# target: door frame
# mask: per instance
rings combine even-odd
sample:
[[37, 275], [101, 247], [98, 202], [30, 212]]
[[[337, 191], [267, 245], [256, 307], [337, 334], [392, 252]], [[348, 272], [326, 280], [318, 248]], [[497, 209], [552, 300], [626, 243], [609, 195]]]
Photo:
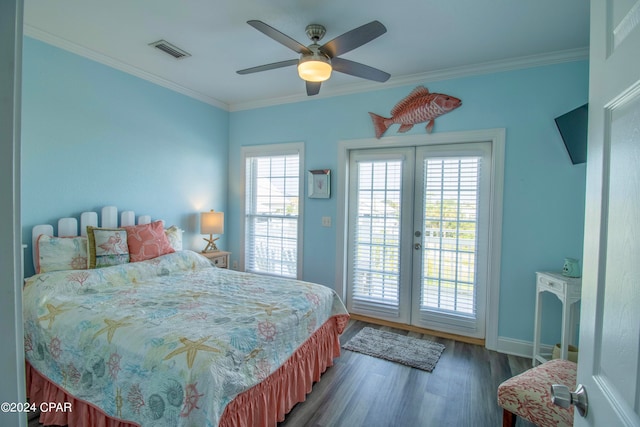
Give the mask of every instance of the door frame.
[[[4, 343], [0, 351], [0, 364], [4, 372], [3, 379], [0, 385], [0, 402], [26, 402], [23, 319], [22, 314], [22, 295], [23, 281], [21, 207], [21, 106], [23, 22], [24, 5], [22, 0], [0, 1], [0, 52], [6, 64], [0, 70], [0, 161], [3, 165], [0, 169], [2, 194], [9, 194], [10, 203], [4, 203], [0, 208], [0, 217], [5, 225], [0, 232], [0, 247], [3, 255], [0, 261], [0, 276], [2, 280], [2, 297], [0, 301], [0, 321], [3, 326]], [[27, 418], [23, 412], [0, 412], [0, 424], [24, 427], [27, 423]]]
[[489, 239], [489, 251], [494, 254], [488, 267], [487, 278], [486, 325], [485, 347], [491, 350], [498, 350], [498, 323], [500, 284], [503, 198], [506, 132], [504, 128], [440, 133], [435, 134], [390, 136], [380, 139], [370, 138], [338, 141], [338, 172], [336, 178], [336, 193], [337, 199], [336, 228], [336, 293], [345, 300], [347, 289], [346, 283], [348, 271], [346, 267], [348, 235], [348, 217], [349, 151], [358, 149], [381, 148], [479, 142], [491, 142], [492, 148], [491, 183], [492, 181], [489, 220], [491, 231]]

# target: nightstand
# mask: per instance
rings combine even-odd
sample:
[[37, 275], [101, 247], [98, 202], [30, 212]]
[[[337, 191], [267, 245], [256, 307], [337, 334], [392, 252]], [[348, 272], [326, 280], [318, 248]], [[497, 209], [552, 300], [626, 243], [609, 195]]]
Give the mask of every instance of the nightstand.
[[229, 269], [229, 262], [230, 252], [222, 251], [214, 251], [212, 252], [201, 252], [199, 253], [209, 259], [212, 264], [219, 268], [224, 268]]

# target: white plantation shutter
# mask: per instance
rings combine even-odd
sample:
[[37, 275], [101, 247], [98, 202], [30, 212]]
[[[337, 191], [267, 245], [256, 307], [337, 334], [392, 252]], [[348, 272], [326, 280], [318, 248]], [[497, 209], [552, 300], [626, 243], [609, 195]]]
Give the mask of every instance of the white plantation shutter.
[[422, 230], [422, 250], [419, 254], [421, 269], [414, 273], [414, 278], [419, 284], [417, 308], [419, 312], [417, 323], [426, 325], [435, 322], [453, 327], [460, 331], [474, 333], [483, 328], [484, 321], [485, 287], [488, 229], [488, 203], [490, 148], [489, 144], [460, 145], [457, 150], [445, 154], [424, 150], [418, 158], [422, 163], [420, 169], [422, 173], [421, 182], [417, 183], [416, 190], [421, 193], [423, 202], [422, 211], [418, 214], [416, 227]]
[[359, 162], [359, 175], [357, 220], [355, 233], [353, 291], [354, 300], [364, 300], [397, 308], [399, 283], [400, 205], [401, 179], [401, 161], [370, 162]]
[[408, 293], [401, 289], [403, 272], [401, 255], [402, 229], [402, 220], [410, 219], [411, 207], [403, 206], [403, 199], [409, 176], [405, 173], [407, 154], [407, 149], [391, 151], [387, 150], [380, 154], [374, 150], [352, 153], [350, 170], [351, 176], [351, 192], [349, 212], [350, 216], [349, 270], [350, 294], [347, 299], [348, 309], [356, 313], [401, 321], [401, 306]]
[[259, 151], [245, 153], [245, 178], [244, 263], [245, 271], [294, 278], [300, 277], [300, 223], [301, 163], [301, 157], [298, 149], [285, 149], [275, 150], [271, 146], [266, 153]]
[[428, 308], [465, 313], [475, 316], [474, 289], [477, 247], [476, 232], [478, 225], [478, 194], [480, 163], [480, 158], [461, 158], [457, 159], [426, 159], [424, 170], [426, 206], [424, 222], [423, 269], [423, 288], [421, 305]]

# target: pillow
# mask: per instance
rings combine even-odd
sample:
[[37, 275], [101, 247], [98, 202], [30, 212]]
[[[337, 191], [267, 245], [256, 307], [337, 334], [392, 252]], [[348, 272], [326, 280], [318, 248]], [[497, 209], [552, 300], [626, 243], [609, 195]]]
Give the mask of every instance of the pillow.
[[162, 221], [156, 221], [151, 223], [139, 225], [122, 227], [127, 231], [127, 240], [131, 262], [137, 262], [155, 258], [162, 255], [175, 252], [168, 239], [165, 233]]
[[127, 242], [127, 231], [123, 228], [110, 229], [108, 228], [98, 228], [87, 225], [88, 268], [97, 268], [127, 263], [129, 262], [129, 252]]
[[165, 230], [165, 234], [172, 248], [176, 251], [183, 250], [182, 240], [182, 236], [183, 230], [174, 225]]
[[55, 271], [87, 269], [87, 241], [86, 237], [54, 237], [43, 234], [38, 237], [35, 250], [37, 251], [35, 269], [36, 273], [42, 273]]

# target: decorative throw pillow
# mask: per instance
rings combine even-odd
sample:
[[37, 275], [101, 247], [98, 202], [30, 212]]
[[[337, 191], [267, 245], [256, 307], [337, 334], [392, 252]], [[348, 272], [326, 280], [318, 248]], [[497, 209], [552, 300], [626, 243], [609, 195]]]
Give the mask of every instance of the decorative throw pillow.
[[162, 221], [157, 221], [147, 224], [123, 227], [127, 232], [127, 240], [131, 262], [137, 262], [155, 258], [162, 255], [175, 252], [170, 243], [165, 233]]
[[42, 234], [38, 237], [36, 245], [37, 256], [36, 257], [36, 273], [42, 273], [55, 271], [85, 269], [87, 268], [87, 241], [86, 237], [54, 237]]
[[174, 225], [165, 230], [165, 234], [172, 248], [176, 251], [183, 250], [182, 240], [182, 236], [183, 230]]
[[127, 231], [123, 228], [112, 229], [106, 228], [99, 228], [87, 226], [88, 268], [97, 268], [121, 264], [128, 263], [130, 258], [127, 242]]

